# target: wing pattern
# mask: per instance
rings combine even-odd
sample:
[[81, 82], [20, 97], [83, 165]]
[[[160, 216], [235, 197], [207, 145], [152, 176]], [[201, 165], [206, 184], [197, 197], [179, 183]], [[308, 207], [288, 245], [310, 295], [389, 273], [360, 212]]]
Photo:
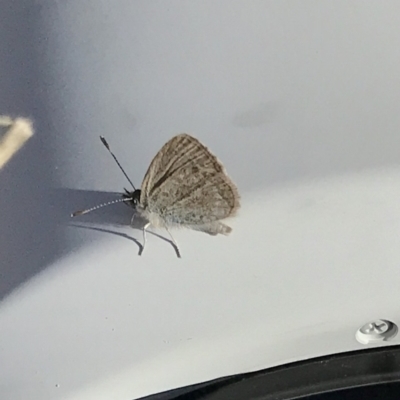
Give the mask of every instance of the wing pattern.
[[196, 139], [187, 134], [180, 134], [173, 138], [164, 145], [151, 162], [143, 181], [141, 191], [140, 204], [148, 214], [154, 213], [168, 225], [183, 225], [198, 230], [202, 230], [211, 234], [224, 233], [215, 231], [222, 228], [218, 225], [212, 223], [235, 215], [237, 210], [240, 206], [238, 190], [235, 185], [227, 175], [223, 166], [215, 156], [203, 145]]

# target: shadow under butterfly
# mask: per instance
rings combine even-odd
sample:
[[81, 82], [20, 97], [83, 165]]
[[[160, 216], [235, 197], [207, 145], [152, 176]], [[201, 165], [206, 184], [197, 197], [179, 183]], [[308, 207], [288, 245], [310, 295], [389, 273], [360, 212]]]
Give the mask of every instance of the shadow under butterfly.
[[[56, 189], [53, 194], [53, 202], [61, 212], [64, 210], [64, 217], [59, 215], [60, 222], [65, 220], [65, 213], [71, 207], [71, 203], [77, 204], [85, 202], [93, 203], [100, 200], [104, 206], [99, 208], [98, 212], [93, 213], [78, 211], [70, 216], [80, 215], [84, 215], [79, 223], [75, 222], [68, 223], [68, 226], [82, 230], [91, 231], [115, 235], [124, 238], [133, 242], [138, 246], [138, 255], [141, 255], [143, 251], [143, 246], [141, 242], [127, 233], [117, 231], [116, 229], [129, 226], [130, 228], [142, 231], [144, 227], [148, 222], [133, 210], [137, 214], [132, 217], [132, 207], [104, 207], [107, 205], [122, 203], [121, 198], [115, 203], [115, 198], [122, 195], [121, 193], [86, 190], [68, 189]], [[149, 234], [156, 236], [172, 245], [177, 253], [174, 243], [170, 240], [154, 232], [148, 231]]]
[[[72, 213], [72, 217], [80, 216], [107, 206], [123, 202], [135, 209], [129, 225], [143, 230], [143, 242], [142, 246], [136, 239], [131, 238], [139, 247], [139, 256], [143, 251], [147, 242], [146, 234], [150, 226], [164, 228], [169, 234], [171, 241], [153, 232], [151, 233], [170, 242], [175, 250], [177, 257], [182, 257], [178, 246], [168, 228], [182, 227], [204, 232], [214, 236], [220, 234], [227, 235], [233, 230], [220, 221], [235, 216], [240, 206], [240, 197], [236, 186], [228, 176], [222, 163], [197, 139], [187, 134], [180, 134], [169, 140], [154, 157], [144, 177], [141, 189], [135, 187], [116, 157], [111, 150], [109, 145], [105, 138], [100, 136], [101, 141], [109, 152], [132, 187], [134, 191], [125, 190], [122, 197], [90, 208]], [[95, 230], [108, 231], [100, 228], [90, 228]], [[128, 237], [128, 235], [120, 234], [120, 236]]]

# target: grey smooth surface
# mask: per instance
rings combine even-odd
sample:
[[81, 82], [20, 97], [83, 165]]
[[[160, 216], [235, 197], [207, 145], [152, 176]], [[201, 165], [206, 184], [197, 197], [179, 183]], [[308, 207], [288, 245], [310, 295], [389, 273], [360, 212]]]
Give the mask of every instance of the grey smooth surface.
[[[8, 2], [0, 12], [0, 113], [29, 116], [35, 120], [36, 135], [0, 174], [1, 193], [0, 348], [0, 398], [15, 399], [129, 399], [197, 382], [325, 354], [363, 348], [353, 337], [360, 325], [379, 317], [399, 323], [400, 175], [399, 164], [400, 98], [400, 4], [396, 1], [250, 1], [227, 0], [177, 1], [79, 0]], [[152, 158], [168, 138], [179, 132], [193, 133], [221, 159], [241, 191], [243, 207], [228, 238], [212, 238], [196, 232], [174, 232], [184, 257], [179, 261], [168, 243], [151, 234], [143, 257], [137, 257], [141, 231], [129, 228], [130, 208], [120, 205], [71, 221], [70, 212], [115, 198], [127, 182], [97, 138], [103, 134], [138, 187]]]

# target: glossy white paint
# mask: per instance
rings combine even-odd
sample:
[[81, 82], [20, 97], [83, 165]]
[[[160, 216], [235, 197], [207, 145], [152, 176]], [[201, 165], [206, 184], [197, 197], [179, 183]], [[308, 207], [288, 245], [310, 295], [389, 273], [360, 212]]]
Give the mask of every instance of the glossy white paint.
[[[36, 116], [38, 131], [51, 144], [45, 149], [53, 155], [49, 167], [58, 186], [67, 187], [47, 209], [39, 209], [42, 197], [38, 189], [25, 225], [10, 228], [16, 241], [20, 231], [46, 220], [57, 221], [57, 244], [64, 248], [64, 253], [54, 251], [53, 261], [29, 274], [29, 262], [13, 281], [6, 276], [5, 294], [0, 306], [0, 397], [5, 399], [76, 400], [129, 399], [226, 375], [255, 370], [315, 356], [364, 348], [354, 337], [356, 330], [371, 319], [384, 318], [399, 324], [400, 204], [399, 132], [400, 128], [398, 67], [400, 59], [400, 6], [398, 2], [346, 1], [317, 2], [311, 1], [93, 1], [84, 2], [38, 2], [28, 7], [41, 29], [34, 32], [45, 73], [27, 96], [43, 88], [40, 97], [45, 105]], [[76, 195], [76, 190], [120, 191], [126, 182], [97, 138], [104, 135], [138, 187], [152, 157], [167, 139], [181, 131], [193, 132], [218, 155], [241, 190], [243, 206], [238, 217], [231, 222], [234, 231], [230, 237], [213, 237], [185, 230], [174, 233], [184, 258], [177, 259], [170, 244], [150, 234], [144, 256], [137, 257], [138, 245], [124, 237], [69, 226], [68, 213], [93, 204], [94, 193]], [[141, 241], [141, 231], [106, 224], [98, 214], [94, 227], [125, 233]], [[24, 237], [33, 251], [21, 256], [40, 258], [43, 240], [30, 243], [31, 234]], [[129, 208], [120, 205], [106, 211], [129, 223]], [[12, 171], [23, 167], [22, 157], [4, 172], [11, 183]], [[9, 11], [17, 19], [26, 14]], [[386, 345], [400, 343], [398, 336]], [[84, 217], [76, 223], [86, 225]], [[10, 111], [21, 112], [17, 105]]]

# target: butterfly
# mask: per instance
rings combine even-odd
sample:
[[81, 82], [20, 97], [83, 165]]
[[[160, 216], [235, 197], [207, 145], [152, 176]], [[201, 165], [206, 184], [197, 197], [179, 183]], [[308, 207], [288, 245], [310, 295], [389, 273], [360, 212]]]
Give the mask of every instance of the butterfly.
[[133, 207], [139, 215], [147, 221], [143, 228], [143, 250], [146, 244], [146, 231], [151, 226], [157, 228], [165, 228], [176, 248], [178, 257], [180, 257], [179, 248], [168, 228], [183, 227], [213, 235], [223, 234], [227, 235], [233, 230], [221, 221], [234, 216], [240, 207], [240, 196], [236, 186], [227, 174], [223, 165], [199, 140], [188, 134], [179, 134], [170, 139], [159, 151], [153, 159], [145, 175], [140, 189], [136, 189], [114, 154], [105, 138], [101, 136], [101, 141], [110, 153], [125, 176], [133, 187], [133, 191], [125, 190], [120, 199], [81, 211], [74, 212], [72, 216], [82, 215], [101, 207], [123, 201]]

